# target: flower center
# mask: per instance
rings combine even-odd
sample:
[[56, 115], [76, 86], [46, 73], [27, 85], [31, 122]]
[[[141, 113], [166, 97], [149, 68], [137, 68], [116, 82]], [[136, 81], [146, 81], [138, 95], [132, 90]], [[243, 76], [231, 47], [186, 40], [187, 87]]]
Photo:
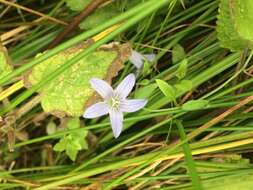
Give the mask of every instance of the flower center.
[[108, 103], [111, 107], [112, 108], [118, 110], [119, 110], [120, 104], [121, 102], [119, 98], [117, 97], [113, 97], [109, 99], [108, 102]]

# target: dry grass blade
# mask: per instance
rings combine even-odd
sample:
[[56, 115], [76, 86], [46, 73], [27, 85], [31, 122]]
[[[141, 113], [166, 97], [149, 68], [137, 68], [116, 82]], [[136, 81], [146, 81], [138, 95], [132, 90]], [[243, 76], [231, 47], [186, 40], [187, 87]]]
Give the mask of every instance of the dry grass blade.
[[109, 0], [94, 0], [89, 3], [79, 15], [74, 18], [72, 22], [68, 25], [67, 26], [63, 32], [58, 35], [48, 47], [48, 49], [50, 49], [54, 47], [58, 44], [79, 25], [81, 21], [82, 21], [99, 7], [99, 6]]
[[44, 18], [45, 19], [47, 19], [58, 24], [67, 25], [67, 23], [65, 23], [65, 22], [55, 18], [42, 13], [29, 8], [23, 6], [16, 3], [15, 3], [8, 1], [4, 0], [0, 0], [0, 4], [1, 3], [11, 6], [18, 8], [25, 11], [29, 12], [38, 16], [40, 16]]

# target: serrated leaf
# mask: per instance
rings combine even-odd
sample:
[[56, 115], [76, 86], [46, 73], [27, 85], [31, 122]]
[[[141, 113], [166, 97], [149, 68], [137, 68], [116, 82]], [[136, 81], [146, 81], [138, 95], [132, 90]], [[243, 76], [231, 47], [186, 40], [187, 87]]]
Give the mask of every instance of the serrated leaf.
[[173, 47], [172, 52], [172, 63], [175, 64], [183, 60], [186, 56], [184, 49], [180, 44], [177, 44]]
[[171, 101], [175, 101], [176, 97], [176, 92], [174, 88], [166, 82], [162, 80], [158, 79], [157, 78], [156, 82], [159, 88], [167, 98]]
[[83, 21], [79, 24], [79, 27], [82, 29], [88, 30], [93, 28], [107, 21], [116, 16], [120, 13], [115, 6], [114, 6], [110, 4], [106, 6], [98, 9], [92, 14], [90, 15]]
[[65, 0], [66, 4], [71, 10], [76, 11], [81, 11], [91, 2], [93, 1], [91, 0]]
[[192, 89], [193, 86], [192, 81], [188, 80], [184, 80], [180, 81], [180, 83], [176, 84], [175, 87], [179, 93], [182, 92], [186, 92]]
[[253, 39], [252, 34], [253, 30], [252, 23], [253, 17], [252, 12], [253, 5], [251, 0], [221, 0], [219, 7], [219, 13], [217, 23], [217, 28], [218, 38], [222, 47], [228, 48], [232, 51], [238, 51], [242, 50], [246, 48], [253, 48]]
[[0, 78], [3, 78], [4, 77], [12, 71], [13, 69], [12, 64], [11, 66], [10, 61], [8, 55], [7, 49], [0, 44]]
[[175, 73], [176, 77], [181, 80], [182, 79], [184, 78], [187, 72], [188, 59], [187, 61], [187, 59], [183, 59], [180, 63], [178, 68]]
[[[237, 0], [235, 4], [234, 3], [235, 17], [235, 27], [237, 30], [239, 34], [239, 36], [248, 41], [250, 47], [252, 48], [253, 46], [253, 24], [252, 26], [253, 20], [253, 16], [252, 12], [253, 8], [253, 1], [251, 0]], [[233, 3], [232, 1], [231, 3]]]
[[231, 51], [235, 51], [243, 49], [245, 45], [244, 46], [245, 42], [243, 42], [238, 35], [234, 27], [234, 21], [230, 11], [231, 11], [230, 7], [230, 3], [229, 0], [221, 0], [219, 6], [219, 13], [217, 17], [217, 28], [216, 26], [217, 34], [218, 38], [221, 46], [225, 48], [229, 48]]
[[206, 107], [209, 103], [209, 101], [207, 100], [191, 100], [187, 102], [182, 105], [182, 109], [186, 111], [192, 111], [202, 109]]
[[[94, 77], [105, 79], [110, 82], [111, 79], [122, 69], [123, 65], [122, 63], [127, 59], [130, 53], [130, 49], [128, 45], [117, 46], [111, 44], [112, 48], [104, 48], [92, 53], [88, 55], [68, 69], [56, 78], [48, 83], [37, 91], [41, 94], [41, 104], [44, 111], [62, 115], [75, 116], [81, 116], [88, 101], [93, 97], [94, 91], [90, 85], [89, 80]], [[59, 67], [82, 51], [84, 48], [75, 47], [58, 54], [35, 66], [29, 74], [25, 78], [26, 87], [35, 85], [55, 71]]]

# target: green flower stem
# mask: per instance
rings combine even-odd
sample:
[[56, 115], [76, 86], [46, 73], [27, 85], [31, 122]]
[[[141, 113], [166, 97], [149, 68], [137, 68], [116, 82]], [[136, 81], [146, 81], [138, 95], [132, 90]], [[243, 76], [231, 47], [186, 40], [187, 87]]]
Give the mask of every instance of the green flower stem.
[[[100, 129], [104, 130], [111, 125], [110, 124], [107, 120], [105, 122], [98, 124], [82, 127], [81, 128], [68, 130], [45, 136], [32, 139], [22, 142], [15, 144], [14, 148], [16, 148], [31, 144], [36, 143], [47, 140], [61, 137], [67, 134], [78, 132], [85, 130]], [[124, 122], [126, 124], [134, 122], [142, 121], [156, 117], [160, 116], [164, 116], [170, 114], [180, 114], [185, 113], [184, 111], [179, 108], [181, 107], [176, 107], [172, 109], [153, 110], [151, 111], [156, 113], [140, 115], [135, 117], [130, 117], [125, 119]], [[203, 110], [207, 109], [222, 108], [229, 107], [237, 104], [239, 102], [226, 102], [228, 103], [211, 104], [206, 108], [201, 109]], [[247, 114], [239, 115], [236, 117], [232, 114], [231, 118], [232, 119], [243, 118], [248, 119], [253, 117], [253, 115]], [[194, 125], [192, 124], [194, 123], [185, 123], [186, 126], [190, 126], [200, 125], [204, 123], [209, 120], [205, 119], [207, 120], [198, 120], [198, 122]], [[231, 119], [229, 118], [231, 117], [227, 117], [227, 120]], [[245, 130], [249, 130], [249, 128], [245, 128]], [[188, 130], [192, 131], [192, 128]], [[228, 129], [230, 128], [225, 128]]]

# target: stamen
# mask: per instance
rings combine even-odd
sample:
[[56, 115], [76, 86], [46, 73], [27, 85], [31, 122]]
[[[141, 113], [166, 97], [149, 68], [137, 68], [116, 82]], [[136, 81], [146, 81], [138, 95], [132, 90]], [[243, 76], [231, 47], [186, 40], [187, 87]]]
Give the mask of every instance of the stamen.
[[113, 109], [119, 110], [120, 108], [120, 104], [121, 102], [119, 97], [117, 96], [113, 96], [115, 97], [111, 97], [108, 101], [108, 103], [111, 107]]

